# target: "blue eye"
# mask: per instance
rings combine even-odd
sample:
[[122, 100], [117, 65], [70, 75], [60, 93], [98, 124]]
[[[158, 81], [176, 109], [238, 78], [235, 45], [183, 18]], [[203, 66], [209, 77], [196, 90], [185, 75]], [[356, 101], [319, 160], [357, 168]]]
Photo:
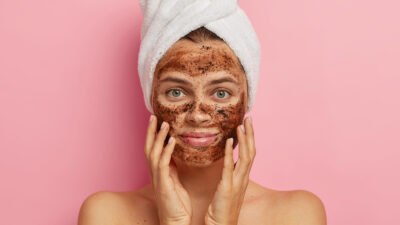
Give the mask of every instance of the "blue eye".
[[220, 99], [222, 99], [226, 98], [229, 94], [228, 92], [223, 90], [220, 90], [215, 92], [215, 96]]
[[177, 89], [173, 89], [169, 91], [168, 90], [168, 94], [172, 96], [173, 97], [181, 97], [181, 94], [183, 97], [183, 92], [181, 90]]

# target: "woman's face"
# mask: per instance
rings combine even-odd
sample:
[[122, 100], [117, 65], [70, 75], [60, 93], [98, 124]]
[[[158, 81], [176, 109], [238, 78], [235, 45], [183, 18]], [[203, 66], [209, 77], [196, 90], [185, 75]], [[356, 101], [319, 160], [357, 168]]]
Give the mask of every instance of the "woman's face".
[[170, 124], [169, 136], [176, 137], [176, 145], [173, 154], [174, 160], [180, 160], [186, 164], [197, 166], [206, 166], [224, 156], [225, 143], [228, 138], [233, 137], [235, 147], [237, 143], [236, 134], [236, 127], [242, 123], [247, 107], [247, 84], [245, 74], [235, 54], [226, 43], [218, 40], [206, 41], [198, 44], [184, 39], [178, 41], [170, 48], [159, 62], [156, 68], [153, 84], [152, 101], [154, 112], [158, 119], [158, 127], [164, 120]]

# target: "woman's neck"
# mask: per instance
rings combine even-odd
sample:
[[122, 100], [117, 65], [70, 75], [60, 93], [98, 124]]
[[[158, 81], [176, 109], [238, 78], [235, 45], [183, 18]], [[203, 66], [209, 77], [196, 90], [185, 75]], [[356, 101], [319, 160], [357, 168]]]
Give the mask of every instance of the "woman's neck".
[[224, 157], [212, 163], [210, 166], [202, 167], [197, 167], [188, 165], [178, 160], [174, 161], [177, 167], [179, 178], [183, 186], [187, 191], [191, 198], [202, 199], [207, 198], [212, 198], [221, 179], [224, 160]]

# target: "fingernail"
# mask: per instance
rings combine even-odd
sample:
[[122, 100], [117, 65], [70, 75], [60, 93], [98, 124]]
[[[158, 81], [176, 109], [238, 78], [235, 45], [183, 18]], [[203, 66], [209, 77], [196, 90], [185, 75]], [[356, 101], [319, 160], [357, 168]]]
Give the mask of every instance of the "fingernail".
[[152, 122], [154, 117], [152, 116], [154, 115], [150, 115], [149, 123]]
[[166, 123], [167, 122], [163, 121], [161, 127], [161, 129], [164, 129], [166, 127]]
[[174, 139], [174, 137], [170, 137], [168, 143], [173, 143]]
[[240, 125], [240, 128], [243, 132], [244, 134], [245, 130], [243, 125], [244, 124]]
[[231, 147], [233, 144], [233, 139], [231, 138], [228, 139], [228, 143]]
[[249, 123], [251, 124], [252, 122], [252, 120], [250, 116], [248, 118]]

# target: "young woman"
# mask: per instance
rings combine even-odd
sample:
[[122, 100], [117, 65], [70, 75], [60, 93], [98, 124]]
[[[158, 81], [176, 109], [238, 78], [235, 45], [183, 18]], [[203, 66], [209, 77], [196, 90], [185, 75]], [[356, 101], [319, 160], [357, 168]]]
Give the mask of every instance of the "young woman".
[[[248, 103], [248, 90], [245, 72], [238, 58], [227, 44], [213, 33], [203, 27], [189, 33], [178, 41], [169, 49], [158, 63], [154, 75], [151, 102], [154, 112], [149, 121], [144, 152], [146, 156], [152, 180], [150, 184], [138, 190], [126, 192], [99, 192], [91, 195], [84, 202], [80, 210], [79, 225], [119, 225], [138, 224], [187, 225], [238, 225], [326, 225], [326, 217], [323, 204], [317, 196], [305, 190], [279, 191], [260, 186], [249, 179], [249, 173], [256, 153], [253, 126], [250, 118], [244, 118]], [[236, 163], [233, 161], [232, 152], [238, 143], [239, 158]]]

